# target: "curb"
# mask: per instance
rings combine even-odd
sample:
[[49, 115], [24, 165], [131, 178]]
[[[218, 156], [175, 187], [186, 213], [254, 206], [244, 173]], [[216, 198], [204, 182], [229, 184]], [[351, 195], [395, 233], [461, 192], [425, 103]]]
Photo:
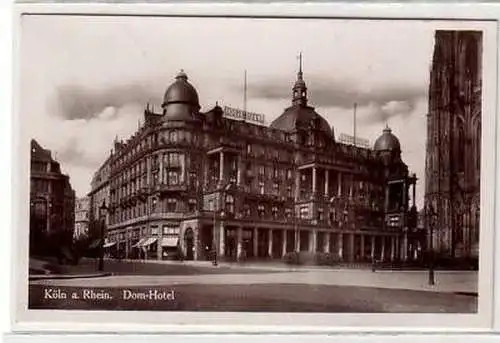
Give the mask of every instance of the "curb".
[[87, 278], [93, 278], [111, 276], [112, 274], [113, 273], [106, 272], [106, 273], [84, 274], [74, 274], [48, 275], [35, 275], [29, 276], [29, 281], [42, 280], [62, 279], [66, 279]]

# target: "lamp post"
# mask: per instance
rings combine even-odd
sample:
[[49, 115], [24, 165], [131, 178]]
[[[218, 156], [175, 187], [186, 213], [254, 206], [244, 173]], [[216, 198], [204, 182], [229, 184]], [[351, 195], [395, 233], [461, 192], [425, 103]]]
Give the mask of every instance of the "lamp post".
[[434, 261], [433, 235], [433, 231], [435, 223], [435, 218], [437, 214], [433, 206], [430, 203], [427, 207], [427, 224], [429, 232], [429, 254], [430, 256], [428, 281], [429, 285], [435, 285]]
[[[213, 249], [212, 247], [213, 255], [213, 259], [212, 263], [215, 267], [218, 265], [217, 258], [218, 253], [216, 237], [217, 237], [216, 232], [216, 219], [218, 212], [220, 219], [224, 218], [225, 214], [224, 210], [225, 206], [226, 198], [226, 192], [230, 190], [232, 183], [228, 183], [223, 187], [221, 189], [222, 193], [221, 194], [221, 198], [219, 199], [218, 206], [215, 207], [213, 213], [213, 243], [212, 241]], [[219, 243], [221, 239], [219, 236]], [[221, 238], [224, 239], [224, 237]]]
[[214, 208], [213, 215], [213, 231], [212, 238], [213, 236], [212, 243], [212, 251], [213, 257], [212, 264], [215, 266], [217, 266], [218, 262], [217, 261], [217, 252], [216, 229], [216, 217], [218, 209], [216, 208]]
[[102, 204], [99, 208], [99, 216], [101, 220], [100, 231], [100, 236], [99, 255], [99, 259], [98, 270], [103, 272], [104, 268], [104, 237], [105, 233], [106, 217], [107, 211], [108, 209], [104, 200]]

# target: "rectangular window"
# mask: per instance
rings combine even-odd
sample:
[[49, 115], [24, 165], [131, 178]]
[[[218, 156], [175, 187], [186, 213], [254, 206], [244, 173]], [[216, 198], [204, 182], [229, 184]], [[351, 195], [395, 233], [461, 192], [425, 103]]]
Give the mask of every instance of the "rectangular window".
[[272, 208], [272, 214], [274, 219], [276, 219], [278, 216], [278, 207], [274, 206]]
[[258, 205], [258, 213], [259, 217], [264, 217], [265, 213], [265, 209], [264, 205]]
[[320, 221], [324, 220], [323, 219], [323, 209], [318, 209], [317, 215], [317, 219]]
[[176, 199], [170, 198], [168, 199], [167, 200], [167, 211], [170, 212], [174, 212], [176, 211], [177, 203]]
[[300, 218], [303, 219], [308, 219], [309, 217], [309, 208], [307, 207], [301, 207], [300, 210]]
[[151, 229], [151, 235], [158, 235], [158, 226], [152, 226]]
[[176, 171], [169, 171], [168, 174], [168, 185], [178, 185], [179, 183], [179, 173]]
[[273, 193], [276, 195], [278, 195], [279, 191], [279, 185], [276, 181], [274, 184], [273, 182]]
[[196, 209], [196, 199], [189, 199], [188, 203], [188, 207], [190, 212], [194, 212]]
[[265, 186], [264, 182], [260, 181], [262, 182], [259, 182], [259, 193], [262, 195], [266, 194], [265, 193]]

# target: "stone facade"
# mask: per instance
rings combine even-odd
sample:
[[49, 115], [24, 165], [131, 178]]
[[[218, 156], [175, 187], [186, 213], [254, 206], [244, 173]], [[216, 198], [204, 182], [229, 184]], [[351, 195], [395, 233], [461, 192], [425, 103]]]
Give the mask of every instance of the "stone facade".
[[307, 90], [301, 69], [292, 90], [292, 105], [269, 126], [250, 122], [243, 111], [243, 119], [235, 119], [228, 109], [217, 106], [206, 112], [200, 112], [197, 90], [188, 82], [187, 75], [181, 72], [167, 90], [160, 111], [147, 106], [144, 112], [144, 124], [126, 142], [115, 140], [113, 152], [105, 164], [109, 167], [109, 218], [107, 239], [115, 254], [131, 258], [167, 258], [171, 252], [181, 252], [185, 259], [209, 259], [214, 250], [219, 257], [234, 260], [250, 258], [280, 258], [288, 252], [301, 251], [330, 253], [345, 261], [406, 259], [415, 255], [411, 249], [420, 249], [419, 243], [408, 242], [409, 236], [416, 226], [416, 207], [408, 199], [415, 199], [416, 176], [410, 173], [402, 160], [399, 142], [388, 127], [384, 130], [372, 149], [336, 142], [332, 128], [307, 102]]
[[435, 47], [430, 77], [427, 140], [425, 205], [428, 230], [433, 232], [432, 250], [451, 257], [460, 256], [478, 256], [479, 232], [481, 145], [481, 85], [482, 33], [478, 31], [437, 31], [435, 37]]
[[42, 148], [35, 140], [31, 140], [31, 147], [30, 188], [30, 238], [30, 250], [36, 251], [36, 244], [41, 243], [45, 237], [63, 237], [68, 240], [59, 243], [70, 245], [75, 223], [75, 193], [71, 186], [68, 175], [62, 174], [59, 162], [52, 158], [51, 151]]

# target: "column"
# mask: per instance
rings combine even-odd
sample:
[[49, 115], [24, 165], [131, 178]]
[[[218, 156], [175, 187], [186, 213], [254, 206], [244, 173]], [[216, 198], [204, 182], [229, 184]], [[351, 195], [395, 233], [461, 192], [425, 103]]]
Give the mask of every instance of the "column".
[[[300, 172], [301, 174], [300, 170], [297, 169], [295, 175], [295, 183], [294, 188], [295, 186], [294, 192], [295, 190], [294, 195], [295, 201], [298, 201], [300, 194]], [[294, 215], [297, 216], [296, 212], [296, 208], [294, 206]]]
[[220, 152], [219, 159], [220, 157], [219, 164], [219, 182], [221, 185], [224, 181], [224, 153], [225, 152], [221, 151]]
[[221, 219], [219, 229], [219, 249], [218, 253], [220, 257], [224, 256], [225, 254], [225, 230], [223, 221]]
[[[193, 260], [195, 260], [195, 261], [199, 259], [199, 251], [200, 247], [199, 236], [199, 229], [198, 227], [194, 227], [193, 230], [194, 237], [193, 238], [193, 249], [194, 247], [193, 256]], [[204, 247], [203, 248], [204, 250]]]
[[399, 236], [395, 237], [395, 250], [396, 248], [395, 255], [399, 258], [397, 259], [401, 259], [401, 249]]
[[161, 184], [165, 183], [164, 180], [164, 155], [165, 154], [161, 153], [159, 155], [160, 160], [159, 163], [159, 169], [160, 167], [159, 174], [159, 184]]
[[329, 193], [329, 171], [327, 168], [325, 171], [325, 197], [328, 197]]
[[312, 170], [312, 192], [314, 196], [316, 194], [317, 186], [317, 171], [316, 167], [313, 167]]
[[[46, 222], [46, 229], [47, 233], [51, 232], [51, 219], [50, 221], [51, 215], [51, 203], [50, 198], [49, 196], [46, 200], [46, 217], [47, 215]], [[101, 218], [99, 218], [99, 225], [103, 225]], [[49, 180], [49, 188], [51, 183]]]
[[241, 155], [238, 155], [237, 160], [237, 184], [238, 186], [241, 185], [242, 181], [242, 168], [243, 170]]
[[375, 244], [376, 236], [371, 236], [371, 258], [372, 260], [375, 259]]
[[389, 187], [390, 186], [386, 185], [385, 190], [385, 197], [384, 201], [385, 199], [384, 206], [384, 211], [387, 212], [389, 207]]
[[253, 230], [253, 256], [254, 258], [258, 257], [258, 231], [257, 227], [254, 227]]
[[391, 250], [390, 254], [391, 254], [390, 256], [391, 262], [394, 261], [395, 257], [395, 237], [392, 237], [391, 235]]
[[341, 194], [342, 186], [342, 180], [341, 173], [342, 172], [338, 171], [337, 176], [337, 194], [340, 198]]
[[[157, 238], [158, 236], [157, 245], [157, 260], [162, 260], [162, 238], [163, 230], [161, 225], [159, 225]], [[127, 237], [126, 248], [127, 250], [129, 245], [128, 237], [128, 233], [126, 233]], [[184, 251], [186, 249], [182, 249], [182, 245], [181, 248], [183, 251], [184, 257], [185, 256], [186, 256], [187, 251]], [[126, 254], [127, 254], [128, 257], [128, 251]]]
[[242, 256], [242, 251], [243, 245], [242, 247], [243, 239], [243, 230], [241, 226], [238, 226], [237, 229], [237, 258], [238, 262], [241, 258]]
[[300, 231], [298, 228], [295, 232], [295, 250], [296, 252], [300, 252]]
[[148, 157], [146, 159], [146, 178], [147, 186], [150, 186], [151, 184], [151, 159], [152, 158]]
[[285, 229], [283, 230], [282, 231], [283, 235], [282, 244], [282, 256], [284, 256], [287, 252], [287, 230]]
[[385, 236], [381, 236], [382, 242], [381, 252], [381, 256], [380, 261], [383, 262], [385, 258], [385, 242], [386, 238]]
[[361, 260], [364, 260], [365, 258], [365, 236], [362, 234], [361, 233], [360, 240], [360, 251], [361, 249], [360, 256]]
[[352, 175], [351, 174], [348, 180], [349, 180], [349, 198], [352, 198], [353, 196], [353, 190], [354, 176]]
[[324, 241], [324, 246], [323, 251], [326, 253], [330, 253], [330, 239], [331, 233], [329, 232], [325, 232], [324, 235], [325, 236]]
[[350, 261], [354, 261], [355, 257], [355, 236], [352, 232], [349, 236], [349, 259]]
[[309, 252], [313, 253], [316, 251], [317, 241], [317, 230], [313, 229], [309, 234], [310, 235], [309, 244]]
[[274, 230], [270, 229], [268, 231], [269, 238], [268, 236], [268, 255], [271, 259], [273, 257], [273, 253], [272, 249], [273, 243], [273, 231]]
[[202, 185], [208, 185], [211, 181], [209, 178], [210, 161], [209, 157], [213, 155], [208, 155], [204, 158], [203, 163], [203, 181]]
[[342, 261], [343, 257], [343, 235], [344, 234], [340, 233], [337, 235], [338, 245], [337, 243], [338, 248], [337, 252], [338, 254], [338, 256]]
[[404, 233], [403, 244], [403, 261], [407, 261], [408, 257], [408, 240], [407, 233]]
[[408, 193], [407, 184], [405, 180], [403, 183], [403, 195], [402, 193], [403, 208], [407, 208], [406, 206], [408, 202]]

